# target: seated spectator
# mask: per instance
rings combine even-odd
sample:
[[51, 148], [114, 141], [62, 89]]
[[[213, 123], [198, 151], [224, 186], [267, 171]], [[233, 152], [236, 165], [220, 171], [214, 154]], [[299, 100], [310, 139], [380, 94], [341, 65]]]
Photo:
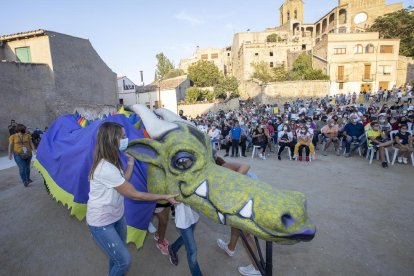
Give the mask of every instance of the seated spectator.
[[392, 145], [393, 141], [389, 141], [388, 138], [382, 130], [381, 132], [380, 126], [378, 122], [373, 122], [372, 121], [371, 126], [372, 129], [367, 132], [368, 146], [373, 147], [375, 148], [373, 149], [379, 150], [379, 152], [383, 168], [387, 168], [388, 164], [385, 158], [385, 148]]
[[338, 139], [339, 129], [337, 125], [336, 125], [334, 119], [329, 119], [328, 124], [321, 129], [322, 135], [323, 133], [325, 145], [323, 149], [323, 155], [327, 157], [327, 151], [330, 145], [334, 143], [334, 148], [338, 156], [340, 155], [339, 152], [339, 137]]
[[358, 119], [356, 115], [352, 115], [350, 118], [351, 120], [352, 121], [347, 124], [346, 124], [343, 130], [343, 134], [345, 138], [345, 144], [346, 150], [345, 157], [349, 157], [351, 152], [351, 145], [353, 144], [357, 145], [353, 150], [357, 149], [360, 146], [364, 144], [366, 140], [364, 132], [364, 128], [362, 124], [358, 122]]
[[256, 146], [260, 146], [260, 147], [262, 151], [263, 152], [259, 153], [259, 157], [264, 160], [266, 159], [265, 156], [265, 152], [267, 144], [267, 137], [264, 130], [265, 126], [261, 125], [258, 125], [254, 131], [252, 138], [253, 138], [253, 144]]
[[215, 125], [212, 125], [208, 132], [208, 136], [210, 137], [210, 141], [212, 145], [213, 149], [214, 148], [216, 143], [220, 143], [219, 138], [220, 140], [220, 132], [216, 127]]
[[298, 158], [299, 161], [302, 161], [303, 148], [306, 152], [306, 161], [310, 161], [309, 156], [310, 154], [314, 155], [314, 147], [312, 143], [312, 136], [306, 126], [302, 126], [296, 133], [297, 137], [297, 142], [294, 148], [294, 156]]
[[283, 130], [278, 132], [278, 139], [279, 147], [278, 156], [278, 160], [281, 160], [281, 154], [285, 148], [285, 147], [289, 147], [291, 151], [291, 156], [293, 159], [294, 147], [294, 139], [293, 134], [290, 129], [288, 125], [287, 124], [283, 126]]
[[401, 163], [408, 164], [408, 159], [413, 152], [413, 137], [408, 131], [407, 126], [406, 124], [402, 124], [401, 123], [399, 132], [395, 134], [394, 138], [395, 146], [395, 147], [399, 149], [398, 154], [398, 163]]

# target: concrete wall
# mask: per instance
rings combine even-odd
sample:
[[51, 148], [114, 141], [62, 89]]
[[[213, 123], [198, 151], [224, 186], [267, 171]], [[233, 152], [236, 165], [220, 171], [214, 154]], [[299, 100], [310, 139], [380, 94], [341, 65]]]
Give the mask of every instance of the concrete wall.
[[[175, 88], [170, 90], [163, 90], [160, 92], [161, 96], [161, 104], [162, 104], [164, 108], [168, 109], [177, 114], [177, 97]], [[159, 95], [158, 91], [150, 91], [152, 92], [138, 93], [138, 104], [142, 104], [147, 106], [152, 110], [156, 109], [156, 103], [159, 99], [158, 95]]]
[[48, 65], [44, 64], [5, 62], [0, 62], [0, 150], [6, 150], [8, 143], [8, 131], [7, 127], [10, 123], [10, 119], [15, 119], [17, 123], [21, 123], [33, 129], [37, 127], [42, 129], [50, 124], [55, 119], [51, 114], [51, 109], [46, 103], [45, 98], [53, 97], [54, 93], [54, 82], [52, 73]]
[[183, 110], [185, 116], [189, 116], [193, 118], [198, 117], [196, 116], [200, 115], [210, 112], [208, 111], [217, 112], [220, 110], [228, 111], [233, 110], [235, 110], [239, 108], [239, 99], [233, 99], [226, 102], [220, 103], [210, 103], [202, 104], [184, 105], [180, 105], [178, 106], [178, 110]]
[[282, 82], [271, 83], [265, 86], [263, 91], [262, 100], [263, 103], [274, 103], [275, 99], [282, 98], [310, 98], [308, 97], [319, 98], [324, 97], [329, 94], [329, 81], [288, 81]]
[[58, 33], [48, 32], [56, 87], [56, 101], [53, 103], [56, 115], [72, 112], [74, 107], [81, 104], [90, 104], [113, 105], [118, 103], [117, 96], [117, 88], [116, 75], [104, 62], [99, 56], [88, 40], [74, 37]]

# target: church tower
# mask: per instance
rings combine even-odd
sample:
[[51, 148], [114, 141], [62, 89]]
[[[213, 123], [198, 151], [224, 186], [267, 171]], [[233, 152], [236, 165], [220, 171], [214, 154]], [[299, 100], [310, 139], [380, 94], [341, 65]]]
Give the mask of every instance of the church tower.
[[302, 0], [286, 0], [282, 5], [280, 8], [280, 25], [283, 25], [292, 20], [298, 21], [302, 23], [303, 23], [304, 17], [304, 5]]

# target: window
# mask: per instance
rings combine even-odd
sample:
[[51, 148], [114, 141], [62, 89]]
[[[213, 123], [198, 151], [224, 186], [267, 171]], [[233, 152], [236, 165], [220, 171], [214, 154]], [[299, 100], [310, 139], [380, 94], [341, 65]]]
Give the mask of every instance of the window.
[[337, 80], [340, 81], [344, 81], [344, 66], [338, 66], [337, 75]]
[[346, 54], [346, 48], [334, 48], [334, 55], [339, 55]]
[[393, 46], [391, 45], [381, 45], [380, 48], [380, 53], [393, 53]]
[[306, 44], [302, 44], [302, 50], [306, 50]]
[[297, 10], [294, 10], [294, 19], [297, 19]]
[[214, 53], [212, 54], [211, 55], [211, 59], [218, 59], [218, 53]]
[[255, 53], [255, 56], [259, 56], [259, 53]]
[[273, 52], [270, 52], [270, 56], [273, 56]]
[[124, 104], [124, 101], [121, 97], [119, 100], [119, 104], [122, 105]]
[[383, 74], [384, 75], [391, 75], [392, 70], [392, 66], [388, 65], [381, 65], [383, 66], [379, 66], [379, 72]]
[[204, 54], [202, 55], [201, 56], [202, 61], [203, 60], [207, 60], [208, 58], [208, 54]]
[[345, 27], [341, 27], [338, 29], [338, 33], [346, 33], [347, 28]]
[[21, 47], [19, 48], [15, 48], [15, 52], [17, 60], [17, 61], [22, 62], [31, 62], [31, 60], [30, 47]]
[[230, 54], [230, 53], [228, 53], [227, 55], [229, 58]]
[[365, 52], [368, 53], [374, 53], [374, 46], [372, 44], [368, 44], [366, 47]]
[[363, 46], [359, 44], [360, 45], [356, 45], [354, 48], [354, 53], [357, 54], [362, 54], [363, 52]]
[[339, 84], [339, 90], [343, 90], [344, 86], [344, 83], [342, 82], [340, 83]]
[[274, 67], [274, 63], [272, 62], [270, 62], [270, 67], [273, 68]]
[[288, 10], [287, 15], [287, 21], [291, 20], [290, 19], [290, 12]]

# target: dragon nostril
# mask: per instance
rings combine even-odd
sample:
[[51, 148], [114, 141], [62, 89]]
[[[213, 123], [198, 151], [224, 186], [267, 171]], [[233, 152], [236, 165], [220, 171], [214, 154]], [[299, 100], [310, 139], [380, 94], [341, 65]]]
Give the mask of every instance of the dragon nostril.
[[283, 223], [284, 227], [288, 227], [293, 224], [295, 220], [294, 219], [290, 214], [286, 213], [285, 215], [284, 213], [281, 217], [282, 225]]

